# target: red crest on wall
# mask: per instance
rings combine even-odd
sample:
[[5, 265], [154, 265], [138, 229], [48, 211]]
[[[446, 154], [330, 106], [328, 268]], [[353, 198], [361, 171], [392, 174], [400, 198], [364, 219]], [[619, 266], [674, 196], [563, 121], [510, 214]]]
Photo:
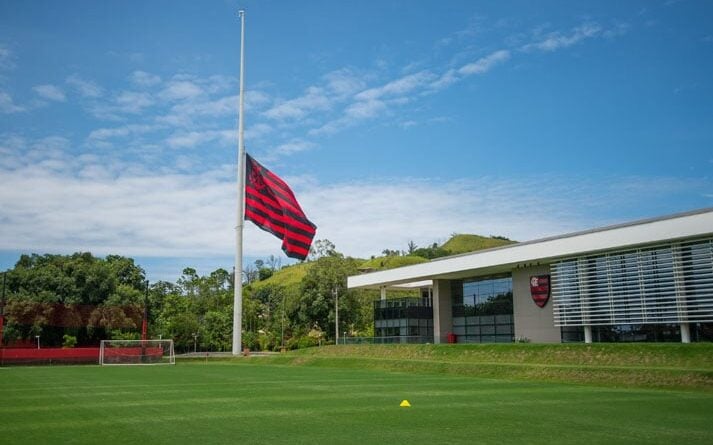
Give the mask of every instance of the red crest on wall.
[[541, 275], [537, 276], [530, 276], [530, 285], [531, 295], [534, 302], [538, 307], [543, 308], [549, 300], [550, 296], [550, 275]]

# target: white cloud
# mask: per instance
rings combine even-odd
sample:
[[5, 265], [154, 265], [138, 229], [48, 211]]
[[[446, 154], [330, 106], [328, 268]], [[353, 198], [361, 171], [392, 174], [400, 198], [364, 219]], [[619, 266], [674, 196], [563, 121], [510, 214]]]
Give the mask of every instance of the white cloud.
[[[243, 131], [245, 131], [244, 135], [246, 140], [258, 140], [271, 133], [273, 130], [271, 126], [264, 123], [256, 123], [258, 124], [251, 125]], [[236, 130], [237, 132], [237, 125]]]
[[328, 121], [308, 131], [308, 135], [317, 136], [332, 135], [361, 121], [375, 118], [389, 111], [390, 107], [407, 104], [417, 96], [416, 92], [432, 83], [437, 76], [429, 71], [422, 71], [417, 73], [411, 74], [389, 81], [378, 87], [373, 87], [362, 91], [356, 94], [345, 104], [340, 117]]
[[33, 90], [41, 97], [48, 100], [62, 102], [66, 101], [66, 97], [64, 92], [58, 87], [54, 85], [48, 84], [33, 86]]
[[451, 69], [442, 74], [435, 82], [431, 83], [430, 87], [435, 90], [440, 90], [445, 88], [455, 83], [461, 79], [457, 74], [457, 72], [455, 69]]
[[135, 135], [144, 134], [158, 129], [159, 127], [155, 125], [141, 124], [129, 124], [120, 127], [108, 128], [102, 128], [91, 131], [88, 137], [89, 141], [100, 141], [115, 138], [120, 138]]
[[163, 99], [175, 101], [176, 100], [181, 100], [192, 99], [205, 93], [202, 88], [191, 80], [171, 80], [167, 85], [165, 89], [159, 94]]
[[13, 70], [16, 66], [14, 59], [15, 59], [14, 55], [11, 50], [4, 45], [0, 43], [0, 70]]
[[233, 114], [237, 115], [238, 103], [238, 95], [219, 98], [212, 101], [180, 103], [172, 108], [173, 112], [180, 115], [184, 115], [193, 116], [198, 115], [215, 117]]
[[506, 50], [498, 50], [485, 57], [479, 59], [474, 62], [462, 66], [458, 71], [458, 73], [465, 76], [469, 75], [486, 73], [493, 68], [493, 67], [506, 61], [510, 58], [510, 52]]
[[0, 136], [0, 170], [11, 171], [17, 169], [27, 169], [57, 171], [69, 171], [74, 160], [64, 152], [70, 147], [70, 141], [62, 136], [50, 136], [34, 140], [29, 140], [21, 136], [4, 134]]
[[[500, 49], [459, 67], [448, 69], [439, 75], [434, 69], [427, 69], [391, 80], [379, 86], [364, 89], [350, 97], [341, 110], [341, 116], [329, 119], [325, 117], [307, 132], [309, 136], [316, 137], [332, 135], [357, 124], [361, 121], [373, 119], [386, 115], [395, 107], [418, 102], [420, 98], [443, 90], [461, 81], [468, 76], [484, 74], [505, 63], [512, 57], [512, 53], [505, 49]], [[535, 50], [551, 51], [573, 45], [581, 40], [594, 37], [604, 33], [599, 25], [587, 23], [573, 29], [570, 34], [554, 32], [535, 42], [521, 47], [524, 50]], [[343, 78], [350, 79], [350, 71], [337, 71], [331, 74], [338, 82]], [[299, 111], [289, 108], [281, 110], [285, 116], [291, 112], [295, 114]], [[624, 27], [619, 27], [616, 32], [623, 32]], [[535, 34], [539, 35], [541, 31], [537, 30]]]
[[125, 91], [121, 91], [115, 99], [116, 106], [121, 112], [137, 114], [142, 112], [144, 108], [152, 106], [155, 102], [151, 95], [145, 92]]
[[53, 251], [71, 252], [85, 249], [101, 255], [114, 252], [130, 255], [192, 255], [203, 256], [225, 250], [221, 243], [229, 242], [234, 223], [230, 218], [230, 209], [234, 207], [234, 185], [226, 181], [219, 182], [210, 177], [176, 175], [150, 176], [124, 176], [113, 178], [105, 173], [101, 166], [87, 166], [82, 179], [67, 178], [46, 167], [0, 173], [1, 179], [21, 188], [12, 194], [5, 194], [1, 197], [4, 221], [4, 229], [0, 238], [0, 248], [5, 249], [42, 252]]
[[172, 148], [191, 148], [211, 142], [216, 142], [221, 146], [229, 145], [237, 140], [236, 130], [212, 130], [202, 131], [180, 132], [174, 134], [167, 138], [166, 143]]
[[130, 76], [131, 82], [140, 87], [149, 87], [154, 86], [161, 83], [161, 79], [160, 76], [156, 75], [143, 71], [138, 70], [133, 72]]
[[78, 93], [84, 97], [89, 98], [97, 98], [103, 96], [104, 90], [96, 83], [90, 80], [84, 79], [75, 74], [73, 74], [66, 79], [66, 83], [75, 89]]
[[364, 89], [366, 85], [363, 77], [356, 74], [348, 69], [341, 69], [329, 73], [324, 76], [327, 83], [327, 88], [339, 96], [345, 96], [353, 94]]
[[360, 101], [350, 105], [346, 108], [345, 113], [347, 117], [356, 119], [358, 120], [371, 118], [376, 116], [386, 109], [387, 107], [385, 102], [378, 100], [372, 99], [370, 100]]
[[[352, 99], [345, 104], [340, 117], [327, 121], [316, 127], [309, 130], [308, 135], [315, 137], [335, 134], [362, 121], [376, 118], [389, 112], [391, 108], [417, 101], [419, 96], [441, 90], [459, 81], [464, 77], [475, 74], [484, 74], [497, 65], [507, 61], [510, 57], [510, 52], [506, 50], [499, 50], [466, 65], [457, 70], [451, 68], [439, 76], [428, 69], [415, 73], [409, 74], [387, 82], [380, 86], [366, 89], [354, 95]], [[336, 79], [341, 79], [343, 72], [336, 72]]]
[[238, 79], [234, 77], [221, 75], [213, 75], [206, 78], [197, 80], [209, 94], [216, 94], [228, 91], [238, 92]]
[[[674, 178], [634, 177], [609, 178], [600, 181], [582, 182], [579, 178], [550, 176], [512, 179], [490, 177], [473, 180], [454, 179], [449, 181], [392, 179], [380, 183], [374, 180], [349, 184], [321, 185], [301, 190], [296, 194], [306, 213], [318, 227], [317, 238], [327, 238], [334, 242], [339, 250], [350, 255], [365, 257], [379, 253], [385, 248], [404, 249], [410, 239], [421, 245], [444, 241], [453, 232], [504, 236], [521, 241], [562, 234], [674, 211], [670, 209], [641, 210], [641, 202], [660, 202], [661, 197], [689, 196], [713, 190], [713, 182], [709, 180], [690, 180]], [[635, 206], [640, 213], [631, 213]], [[611, 214], [623, 216], [612, 219]]]
[[418, 88], [428, 84], [433, 81], [436, 76], [432, 73], [427, 71], [420, 71], [422, 72], [407, 75], [395, 80], [389, 82], [380, 87], [372, 88], [362, 91], [356, 95], [356, 100], [367, 101], [375, 100], [386, 96], [400, 96], [409, 93]]
[[[173, 171], [148, 173], [146, 169], [123, 165], [115, 166], [110, 160], [94, 155], [71, 157], [65, 154], [69, 141], [55, 136], [32, 142], [17, 136], [0, 138], [0, 154], [23, 162], [18, 165], [0, 167], [0, 183], [14, 193], [0, 194], [0, 206], [3, 210], [3, 229], [0, 233], [0, 249], [47, 252], [70, 252], [86, 250], [99, 254], [115, 253], [125, 255], [207, 257], [232, 254], [235, 222], [235, 166], [228, 165], [198, 174], [180, 174]], [[331, 239], [343, 253], [365, 258], [388, 248], [402, 249], [412, 239], [420, 246], [444, 240], [453, 232], [501, 235], [522, 241], [616, 222], [599, 215], [624, 214], [623, 220], [650, 214], [630, 215], [630, 209], [641, 202], [659, 202], [664, 198], [711, 194], [712, 180], [632, 177], [584, 181], [573, 177], [525, 177], [517, 179], [489, 177], [464, 180], [393, 179], [389, 178], [330, 184], [318, 183], [308, 178], [290, 176], [277, 171], [291, 186], [307, 215], [318, 227], [317, 237]], [[245, 234], [245, 254], [255, 256], [279, 254], [279, 241], [248, 223]], [[176, 159], [176, 168], [190, 171], [196, 159], [183, 155]], [[285, 150], [309, 148], [308, 141], [294, 140]]]
[[317, 145], [311, 142], [299, 139], [295, 139], [288, 142], [284, 143], [280, 145], [274, 150], [277, 154], [286, 155], [292, 155], [292, 154], [312, 149]]
[[264, 112], [263, 115], [268, 118], [274, 120], [298, 120], [315, 111], [323, 111], [329, 109], [331, 105], [331, 101], [322, 88], [314, 87], [310, 87], [303, 96], [297, 98], [282, 102]]
[[521, 49], [525, 51], [529, 51], [538, 50], [547, 52], [551, 52], [562, 48], [566, 48], [578, 43], [583, 40], [595, 37], [602, 33], [602, 27], [595, 23], [587, 23], [574, 28], [569, 34], [564, 34], [560, 32], [552, 32], [534, 42], [524, 45]]
[[12, 114], [15, 113], [26, 111], [25, 107], [15, 104], [11, 96], [4, 91], [0, 91], [0, 113]]

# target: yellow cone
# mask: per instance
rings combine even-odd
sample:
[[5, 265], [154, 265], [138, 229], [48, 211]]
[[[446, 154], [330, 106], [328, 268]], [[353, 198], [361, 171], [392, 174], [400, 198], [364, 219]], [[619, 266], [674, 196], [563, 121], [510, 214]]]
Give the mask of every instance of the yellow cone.
[[411, 405], [408, 400], [403, 400], [400, 405], [400, 407], [411, 407]]

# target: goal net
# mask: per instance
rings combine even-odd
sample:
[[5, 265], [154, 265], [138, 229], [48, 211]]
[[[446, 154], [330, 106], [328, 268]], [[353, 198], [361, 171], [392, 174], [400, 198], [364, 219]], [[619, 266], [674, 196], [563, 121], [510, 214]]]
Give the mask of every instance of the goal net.
[[175, 364], [175, 358], [173, 340], [102, 340], [100, 346], [99, 365], [144, 365]]

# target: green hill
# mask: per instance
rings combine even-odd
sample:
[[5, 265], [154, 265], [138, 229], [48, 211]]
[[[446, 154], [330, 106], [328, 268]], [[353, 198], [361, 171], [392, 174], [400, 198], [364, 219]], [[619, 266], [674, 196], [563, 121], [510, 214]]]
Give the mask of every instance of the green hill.
[[400, 256], [393, 255], [389, 256], [383, 256], [374, 258], [366, 261], [359, 266], [359, 270], [377, 270], [388, 269], [405, 266], [427, 262], [427, 259], [419, 256], [412, 255]]
[[468, 234], [455, 234], [446, 242], [440, 246], [436, 243], [430, 246], [415, 249], [414, 253], [409, 255], [399, 255], [397, 250], [393, 252], [396, 254], [376, 257], [366, 261], [358, 267], [363, 272], [389, 269], [422, 263], [436, 258], [487, 249], [515, 243], [515, 241], [500, 237], [486, 237], [478, 235]]
[[515, 243], [514, 241], [502, 238], [486, 237], [478, 235], [468, 234], [457, 234], [443, 244], [442, 248], [452, 254], [458, 254], [493, 248]]
[[272, 276], [264, 280], [255, 282], [251, 284], [252, 289], [257, 290], [264, 287], [272, 285], [276, 285], [288, 287], [292, 286], [299, 287], [301, 281], [306, 274], [308, 269], [311, 265], [311, 262], [303, 262], [288, 266], [274, 272]]

